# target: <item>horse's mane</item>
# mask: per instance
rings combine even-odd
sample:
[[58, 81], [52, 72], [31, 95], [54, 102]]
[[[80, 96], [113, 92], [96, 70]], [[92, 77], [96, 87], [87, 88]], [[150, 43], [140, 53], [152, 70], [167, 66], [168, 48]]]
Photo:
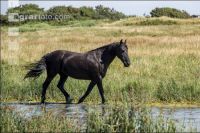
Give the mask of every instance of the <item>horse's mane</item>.
[[113, 43], [108, 44], [98, 48], [88, 51], [89, 52], [101, 50], [104, 50], [115, 46], [120, 43], [116, 42], [113, 42]]

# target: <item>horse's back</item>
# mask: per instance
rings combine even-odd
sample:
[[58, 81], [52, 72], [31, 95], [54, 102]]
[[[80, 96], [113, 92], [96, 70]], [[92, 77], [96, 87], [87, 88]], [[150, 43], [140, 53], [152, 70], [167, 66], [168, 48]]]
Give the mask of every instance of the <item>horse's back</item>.
[[47, 69], [47, 73], [53, 74], [54, 75], [58, 73], [64, 74], [74, 78], [81, 79], [87, 79], [85, 80], [91, 79], [91, 77], [94, 73], [95, 69], [96, 70], [98, 71], [98, 67], [96, 63], [96, 61], [93, 57], [93, 54], [83, 53], [78, 53], [69, 51], [61, 50], [56, 50], [46, 55], [45, 60], [46, 58]]

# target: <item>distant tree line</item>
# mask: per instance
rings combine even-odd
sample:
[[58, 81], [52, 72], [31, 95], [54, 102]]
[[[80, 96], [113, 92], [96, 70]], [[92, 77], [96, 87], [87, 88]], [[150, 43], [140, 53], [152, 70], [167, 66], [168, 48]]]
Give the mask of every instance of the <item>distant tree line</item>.
[[[77, 8], [70, 6], [56, 6], [49, 9], [45, 11], [44, 8], [40, 8], [38, 5], [34, 4], [27, 4], [23, 5], [20, 5], [20, 6], [8, 9], [6, 15], [1, 15], [0, 22], [1, 20], [1, 24], [8, 24], [8, 14], [11, 13], [17, 13], [19, 14], [17, 19], [22, 20], [24, 20], [18, 23], [25, 23], [31, 21], [66, 21], [75, 20], [94, 19], [103, 19], [118, 20], [126, 17], [126, 15], [113, 9], [99, 5], [94, 8], [90, 7], [82, 6], [84, 7]], [[68, 16], [65, 19], [59, 16]], [[40, 18], [42, 17], [44, 18], [45, 16], [45, 19], [39, 19], [40, 16]], [[37, 18], [32, 18], [35, 16], [37, 16]], [[57, 19], [56, 17], [57, 15]]]
[[[6, 15], [2, 15], [0, 16], [0, 20], [2, 25], [6, 25], [9, 23], [8, 20], [8, 14], [11, 13], [17, 13], [20, 15], [18, 16], [23, 16], [23, 18], [21, 17], [17, 19], [24, 20], [17, 23], [19, 24], [26, 23], [26, 22], [43, 21], [51, 22], [62, 21], [81, 20], [90, 19], [101, 19], [118, 20], [122, 18], [129, 17], [127, 16], [121, 12], [115, 10], [115, 9], [99, 5], [94, 8], [85, 6], [78, 8], [77, 8], [70, 6], [55, 6], [47, 10], [44, 10], [44, 8], [40, 8], [38, 5], [34, 4], [27, 4], [23, 5], [20, 5], [20, 6], [8, 9]], [[153, 9], [150, 13], [151, 17], [158, 17], [165, 16], [175, 18], [190, 18], [191, 16], [185, 11], [172, 8], [164, 7], [166, 8], [157, 8]], [[67, 16], [67, 18], [55, 18], [58, 16]], [[31, 15], [37, 16], [37, 18], [30, 18]], [[38, 17], [43, 17], [43, 19], [42, 19]]]

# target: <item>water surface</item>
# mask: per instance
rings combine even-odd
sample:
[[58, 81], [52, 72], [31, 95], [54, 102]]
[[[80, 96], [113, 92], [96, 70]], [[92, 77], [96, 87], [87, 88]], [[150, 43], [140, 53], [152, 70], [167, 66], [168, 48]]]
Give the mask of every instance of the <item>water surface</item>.
[[[104, 115], [108, 115], [113, 108], [115, 108], [114, 106], [108, 105], [96, 105], [76, 104], [52, 103], [43, 104], [43, 105], [39, 103], [1, 103], [1, 107], [7, 107], [9, 108], [25, 119], [30, 119], [33, 117], [37, 116], [41, 116], [48, 112], [56, 116], [63, 116], [63, 115], [71, 119], [75, 122], [77, 126], [80, 126], [84, 128], [86, 126], [87, 114], [93, 112], [98, 112]], [[175, 122], [177, 127], [178, 127], [184, 131], [190, 131], [191, 129], [194, 131], [200, 132], [200, 108], [195, 107], [191, 108], [183, 108], [177, 107], [179, 108], [173, 107], [162, 107], [164, 108], [158, 107], [148, 107], [150, 110], [151, 114], [153, 118], [158, 118], [161, 113], [165, 120], [170, 119], [171, 119]]]

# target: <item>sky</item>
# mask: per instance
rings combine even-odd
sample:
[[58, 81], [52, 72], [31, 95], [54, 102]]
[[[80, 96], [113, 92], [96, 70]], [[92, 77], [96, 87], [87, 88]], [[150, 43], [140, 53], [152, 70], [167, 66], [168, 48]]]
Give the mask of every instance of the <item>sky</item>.
[[39, 5], [39, 7], [43, 8], [46, 10], [53, 6], [64, 5], [68, 6], [70, 5], [74, 7], [78, 7], [85, 6], [95, 7], [97, 5], [103, 5], [107, 7], [113, 8], [118, 11], [120, 11], [127, 15], [132, 15], [143, 16], [144, 14], [149, 15], [150, 11], [155, 8], [158, 7], [169, 7], [187, 11], [189, 14], [194, 15], [192, 14], [199, 15], [200, 15], [200, 1], [31, 1], [24, 1], [16, 2], [18, 0], [13, 0], [14, 2], [2, 1], [1, 2], [1, 14], [5, 14], [8, 8], [8, 7], [15, 6], [23, 4], [33, 3]]

